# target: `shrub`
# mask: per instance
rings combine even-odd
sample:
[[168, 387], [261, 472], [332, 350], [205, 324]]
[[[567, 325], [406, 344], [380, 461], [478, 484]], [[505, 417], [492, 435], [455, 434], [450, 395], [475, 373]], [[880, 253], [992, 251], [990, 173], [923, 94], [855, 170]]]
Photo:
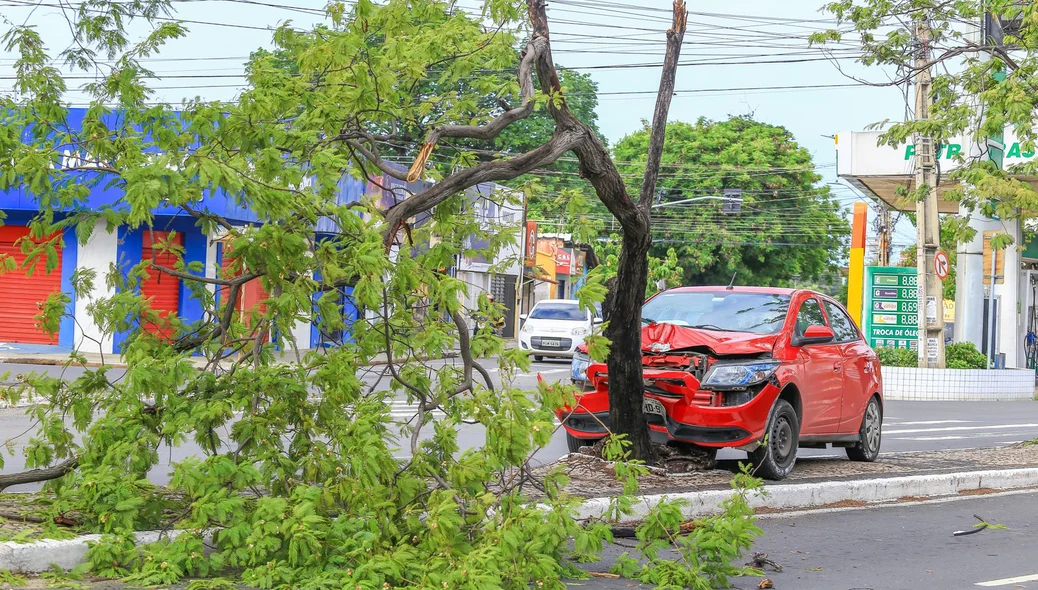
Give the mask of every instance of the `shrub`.
[[[946, 350], [946, 367], [952, 369], [988, 369], [988, 359], [984, 354], [978, 351], [974, 344], [967, 342], [948, 344]], [[918, 367], [918, 357], [915, 351], [905, 349], [885, 347], [875, 348], [881, 366], [888, 367]]]
[[948, 368], [965, 369], [984, 369], [989, 368], [988, 358], [976, 348], [974, 344], [970, 342], [950, 343], [946, 348], [946, 365]]
[[880, 347], [875, 349], [879, 358], [880, 365], [886, 367], [918, 367], [918, 352], [907, 349], [884, 347]]

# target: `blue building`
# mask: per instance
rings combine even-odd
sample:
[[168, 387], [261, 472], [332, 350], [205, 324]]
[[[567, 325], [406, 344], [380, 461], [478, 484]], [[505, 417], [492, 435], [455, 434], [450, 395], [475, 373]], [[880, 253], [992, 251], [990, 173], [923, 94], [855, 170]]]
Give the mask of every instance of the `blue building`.
[[[206, 276], [215, 277], [223, 261], [223, 245], [218, 235], [207, 235], [198, 227], [194, 218], [178, 208], [160, 207], [154, 210], [154, 231], [119, 227], [110, 232], [100, 221], [85, 244], [79, 244], [71, 229], [61, 236], [57, 271], [44, 273], [42, 260], [36, 266], [37, 271], [31, 274], [21, 267], [24, 257], [18, 242], [28, 236], [28, 224], [38, 211], [37, 198], [20, 188], [0, 192], [0, 209], [5, 215], [0, 228], [0, 254], [12, 255], [18, 266], [17, 270], [0, 275], [0, 343], [8, 348], [27, 347], [52, 347], [56, 350], [76, 349], [82, 352], [107, 353], [119, 352], [128, 333], [104, 334], [86, 312], [93, 301], [112, 295], [104, 280], [113, 264], [126, 272], [138, 262], [155, 258], [161, 264], [161, 255], [152, 250], [152, 239], [175, 231], [184, 249], [185, 263], [201, 263]], [[194, 299], [181, 280], [159, 273], [142, 284], [142, 292], [152, 299], [152, 308], [163, 314], [174, 314], [189, 322], [202, 319], [201, 303]], [[71, 301], [57, 335], [52, 336], [40, 330], [33, 319], [39, 312], [39, 304], [55, 291], [70, 294]], [[221, 216], [236, 226], [263, 223], [252, 211], [238, 206], [233, 198], [219, 194], [204, 196], [199, 208]], [[113, 204], [122, 196], [119, 188], [105, 183], [89, 183], [94, 172], [82, 172], [83, 183], [92, 186], [86, 201], [86, 209], [95, 209]], [[340, 183], [339, 203], [343, 204], [360, 200], [364, 194], [388, 193], [370, 184], [346, 176]], [[80, 268], [95, 270], [97, 278], [92, 292], [76, 293], [71, 281], [74, 271]], [[322, 345], [322, 337], [313, 325], [298, 325], [291, 332], [301, 347]], [[86, 161], [88, 156], [65, 150], [61, 164], [67, 166]], [[81, 125], [86, 109], [72, 109], [68, 125], [74, 129]], [[161, 331], [163, 326], [144, 326], [146, 330]], [[382, 200], [393, 197], [383, 194]]]

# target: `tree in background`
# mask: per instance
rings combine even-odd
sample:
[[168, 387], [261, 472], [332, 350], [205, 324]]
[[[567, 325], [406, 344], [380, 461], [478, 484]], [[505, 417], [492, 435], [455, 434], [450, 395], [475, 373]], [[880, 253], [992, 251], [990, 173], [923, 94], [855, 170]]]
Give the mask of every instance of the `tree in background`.
[[[809, 152], [797, 144], [788, 130], [742, 116], [723, 121], [699, 120], [695, 123], [670, 122], [662, 160], [659, 187], [665, 194], [658, 204], [705, 196], [721, 196], [723, 189], [739, 188], [744, 192], [741, 213], [723, 213], [721, 201], [707, 200], [653, 209], [653, 256], [664, 259], [668, 250], [674, 248], [684, 270], [683, 283], [689, 285], [727, 284], [735, 273], [738, 285], [792, 286], [796, 276], [802, 285], [833, 274], [846, 255], [846, 240], [850, 228], [839, 206], [826, 186], [816, 186], [822, 178], [816, 172]], [[648, 127], [623, 138], [613, 149], [623, 174], [636, 175], [644, 166], [648, 134]]]

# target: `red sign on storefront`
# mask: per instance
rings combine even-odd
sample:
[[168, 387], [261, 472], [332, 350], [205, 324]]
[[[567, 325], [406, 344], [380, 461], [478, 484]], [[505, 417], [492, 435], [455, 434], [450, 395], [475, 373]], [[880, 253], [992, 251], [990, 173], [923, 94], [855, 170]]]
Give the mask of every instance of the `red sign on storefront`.
[[556, 274], [564, 274], [569, 275], [572, 262], [572, 251], [567, 248], [558, 248], [556, 255]]
[[525, 267], [534, 267], [536, 264], [537, 242], [537, 223], [533, 221], [527, 221], [525, 229], [525, 249], [523, 262]]

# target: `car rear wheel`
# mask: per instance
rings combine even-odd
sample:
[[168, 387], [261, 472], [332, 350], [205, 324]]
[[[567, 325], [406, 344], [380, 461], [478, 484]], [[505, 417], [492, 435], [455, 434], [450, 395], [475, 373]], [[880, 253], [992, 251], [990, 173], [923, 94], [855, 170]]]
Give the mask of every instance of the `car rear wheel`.
[[757, 475], [766, 479], [775, 480], [784, 479], [792, 470], [795, 463], [799, 441], [799, 420], [793, 408], [787, 401], [780, 399], [776, 403], [765, 437], [758, 448], [750, 452], [749, 456], [755, 467]]
[[574, 453], [579, 452], [582, 447], [588, 446], [592, 446], [601, 439], [583, 439], [575, 437], [567, 432], [567, 443], [569, 452]]
[[846, 451], [848, 458], [854, 461], [873, 462], [878, 458], [882, 435], [882, 410], [878, 398], [874, 397], [869, 402], [864, 413], [857, 443], [852, 447], [847, 447]]

